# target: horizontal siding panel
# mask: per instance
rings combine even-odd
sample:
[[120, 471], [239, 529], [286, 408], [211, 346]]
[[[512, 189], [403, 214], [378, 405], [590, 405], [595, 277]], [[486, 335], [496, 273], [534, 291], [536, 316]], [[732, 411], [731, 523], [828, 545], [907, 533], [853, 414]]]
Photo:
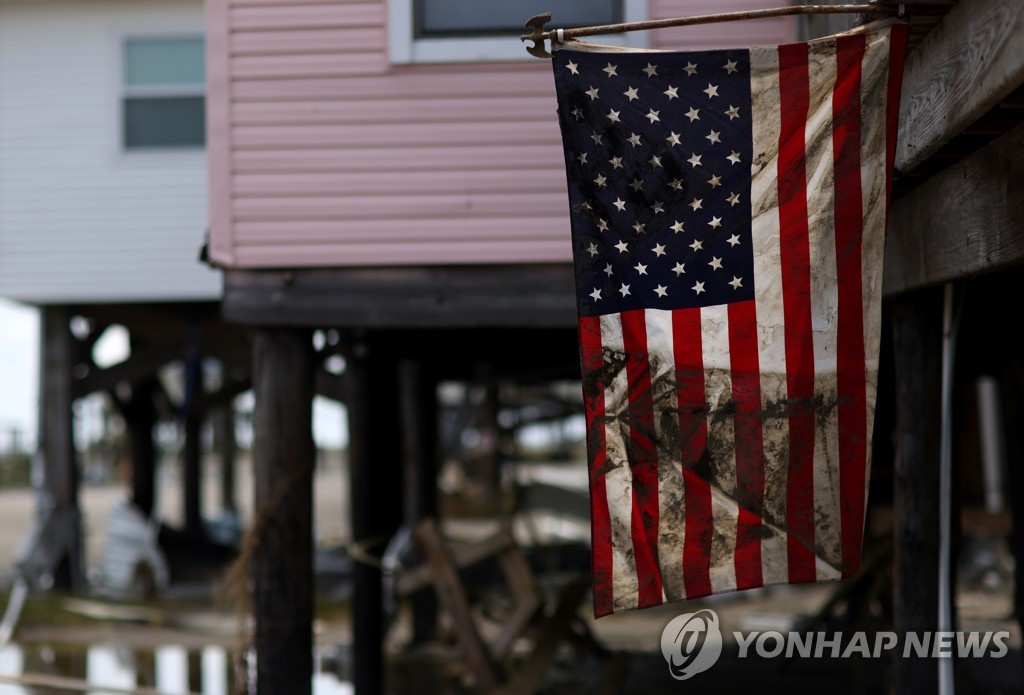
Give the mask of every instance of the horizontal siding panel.
[[386, 70], [388, 64], [386, 56], [382, 51], [371, 53], [344, 53], [256, 56], [243, 56], [232, 58], [230, 62], [230, 68], [234, 76], [239, 79], [253, 79], [297, 77], [337, 77], [355, 75], [369, 75], [378, 74]]
[[[330, 259], [329, 266], [391, 265], [423, 265], [555, 262], [571, 262], [571, 245], [561, 240], [523, 238], [504, 241], [482, 241], [472, 245], [457, 241], [453, 242], [435, 241], [388, 243], [298, 245], [244, 245], [237, 248], [237, 265], [244, 267], [296, 267], [324, 265], [324, 259]], [[571, 267], [565, 271], [571, 273]]]
[[375, 149], [370, 157], [363, 149], [329, 147], [313, 149], [237, 150], [232, 155], [232, 168], [235, 174], [268, 173], [408, 171], [436, 171], [459, 170], [474, 171], [499, 167], [505, 170], [524, 168], [550, 167], [562, 172], [558, 140], [550, 139], [542, 142], [523, 144], [499, 143], [469, 147], [459, 147], [435, 145], [386, 148]]
[[240, 148], [291, 147], [390, 147], [430, 143], [441, 144], [490, 144], [499, 140], [504, 143], [530, 143], [542, 140], [550, 141], [558, 137], [558, 124], [552, 119], [534, 121], [474, 123], [378, 124], [370, 126], [359, 125], [343, 126], [246, 126], [233, 128], [233, 145]]
[[281, 6], [280, 5], [235, 7], [229, 10], [229, 26], [232, 31], [251, 31], [270, 30], [274, 31], [305, 28], [316, 29], [328, 27], [361, 27], [384, 26], [386, 8], [383, 2], [363, 3], [335, 3], [324, 5], [313, 5], [301, 4]]
[[302, 99], [337, 98], [363, 99], [370, 98], [414, 99], [443, 97], [534, 96], [541, 94], [554, 94], [550, 69], [534, 70], [497, 71], [488, 66], [487, 74], [473, 73], [461, 67], [458, 71], [424, 75], [421, 71], [406, 70], [390, 73], [375, 80], [363, 77], [253, 80], [237, 79], [231, 82], [231, 99], [238, 101], [254, 100], [267, 101]]
[[346, 53], [362, 51], [376, 51], [382, 53], [386, 51], [387, 41], [384, 27], [360, 27], [354, 28], [314, 29], [281, 31], [273, 30], [258, 32], [236, 32], [230, 36], [230, 53], [235, 56], [260, 55], [272, 55], [296, 53]]
[[[385, 123], [410, 122], [410, 113], [404, 102], [385, 99], [362, 100], [335, 99], [331, 100], [299, 100], [272, 102], [243, 102], [235, 105], [231, 118], [235, 125], [279, 125]], [[554, 118], [556, 114], [556, 103], [553, 95], [512, 98], [506, 96], [427, 98], [415, 100], [415, 118], [417, 123], [436, 122], [496, 121], [500, 120]]]
[[227, 5], [233, 8], [238, 7], [242, 8], [247, 7], [264, 7], [268, 6], [283, 7], [301, 6], [322, 5], [335, 5], [344, 2], [350, 2], [354, 0], [228, 0]]
[[[327, 198], [303, 196], [287, 197], [235, 198], [234, 219], [239, 222], [245, 220], [376, 219], [394, 219], [397, 224], [404, 224], [406, 219], [421, 217], [450, 217], [518, 215], [527, 207], [526, 197], [518, 193], [487, 193], [467, 195], [452, 194], [398, 195], [392, 194], [346, 197], [339, 196]], [[530, 197], [529, 210], [538, 215], [554, 215], [566, 211], [566, 196], [563, 190]]]
[[397, 226], [390, 220], [305, 220], [285, 222], [249, 221], [238, 222], [235, 227], [238, 241], [245, 244], [262, 244], [279, 242], [288, 238], [289, 243], [318, 244], [342, 241], [346, 243], [440, 240], [460, 240], [464, 242], [474, 242], [478, 240], [517, 239], [527, 234], [540, 238], [561, 239], [566, 245], [571, 244], [567, 201], [562, 215], [533, 216], [528, 210], [517, 216], [458, 218], [412, 218]]
[[335, 173], [234, 175], [233, 194], [240, 196], [349, 195], [397, 192], [405, 194], [454, 193], [474, 194], [478, 193], [512, 191], [522, 194], [545, 193], [566, 185], [565, 173], [554, 166], [540, 171], [530, 169], [509, 171], [498, 169], [475, 171], [460, 170], [413, 172], [400, 171], [392, 172]]

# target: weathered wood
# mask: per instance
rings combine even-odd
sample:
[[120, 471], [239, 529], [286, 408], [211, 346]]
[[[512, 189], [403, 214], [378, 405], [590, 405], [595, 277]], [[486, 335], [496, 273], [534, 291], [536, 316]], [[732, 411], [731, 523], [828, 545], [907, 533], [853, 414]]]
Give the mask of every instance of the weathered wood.
[[542, 326], [576, 327], [574, 276], [568, 263], [543, 265], [329, 269], [308, 269], [297, 272], [226, 270], [224, 278], [224, 316], [231, 322], [283, 325], [342, 325], [355, 327]]
[[[468, 545], [451, 545], [450, 552], [454, 563], [457, 569], [462, 570], [503, 553], [515, 544], [512, 538], [506, 531], [501, 531], [479, 542]], [[421, 566], [403, 573], [397, 578], [395, 592], [400, 596], [406, 596], [429, 586], [431, 581], [431, 574], [429, 568], [425, 566]]]
[[459, 577], [455, 561], [432, 519], [426, 519], [415, 527], [414, 536], [430, 570], [439, 601], [449, 616], [469, 667], [476, 677], [476, 688], [496, 687], [500, 678], [498, 670], [477, 630], [472, 617], [468, 600]]
[[[896, 418], [894, 512], [893, 528], [894, 540], [893, 602], [894, 628], [897, 634], [938, 630], [938, 516], [941, 370], [940, 359], [942, 308], [940, 292], [928, 290], [894, 300], [892, 308], [893, 341], [896, 373]], [[895, 692], [911, 695], [937, 692], [937, 664], [932, 658], [895, 658]]]
[[99, 390], [112, 390], [123, 382], [133, 383], [153, 375], [159, 368], [175, 359], [181, 358], [184, 353], [184, 345], [180, 342], [174, 341], [151, 346], [137, 352], [133, 351], [132, 355], [125, 361], [101, 370], [92, 370], [83, 379], [75, 382], [75, 397], [83, 396]]
[[237, 450], [237, 442], [235, 434], [235, 412], [233, 407], [229, 404], [214, 411], [211, 415], [211, 422], [213, 427], [214, 445], [217, 451], [220, 463], [220, 479], [221, 507], [224, 512], [235, 512], [237, 508], [235, 489], [235, 470]]
[[202, 467], [201, 444], [201, 428], [202, 420], [197, 413], [189, 412], [184, 419], [183, 474], [183, 506], [184, 532], [193, 537], [201, 537], [204, 533], [201, 514], [202, 504]]
[[965, 0], [954, 6], [942, 20], [907, 57], [901, 101], [899, 132], [895, 167], [900, 171], [912, 170], [1024, 82], [1024, 53], [1021, 49], [1020, 38], [1024, 33], [1024, 19], [1019, 0]]
[[1024, 128], [1022, 124], [1015, 129], [937, 175], [906, 195], [893, 201], [885, 258], [883, 292], [889, 295], [1024, 263], [1024, 185]]
[[257, 658], [257, 694], [269, 695], [310, 693], [312, 676], [313, 564], [313, 474], [315, 451], [312, 434], [313, 364], [311, 337], [307, 330], [264, 328], [256, 330], [254, 349], [254, 392], [255, 396], [253, 457], [255, 481], [256, 523], [261, 529], [253, 561], [255, 633], [254, 640]]
[[132, 387], [131, 398], [124, 410], [126, 424], [131, 442], [132, 480], [132, 503], [146, 516], [151, 515], [154, 507], [155, 497], [155, 488], [156, 452], [153, 433], [157, 420], [157, 412], [153, 399], [156, 379], [147, 379], [137, 383]]

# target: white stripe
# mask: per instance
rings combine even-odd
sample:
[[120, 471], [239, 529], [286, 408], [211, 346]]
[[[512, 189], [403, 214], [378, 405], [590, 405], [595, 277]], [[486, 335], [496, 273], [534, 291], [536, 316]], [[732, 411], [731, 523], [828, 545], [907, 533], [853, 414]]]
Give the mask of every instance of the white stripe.
[[712, 513], [712, 546], [710, 550], [710, 577], [713, 594], [736, 589], [735, 556], [738, 509], [736, 498], [736, 473], [729, 336], [728, 306], [721, 305], [701, 308], [702, 349], [705, 380], [705, 393], [708, 405], [708, 451], [711, 467]]
[[[865, 355], [866, 399], [866, 431], [870, 434], [873, 430], [876, 401], [879, 349], [881, 333], [881, 290], [885, 235], [886, 190], [885, 170], [888, 73], [891, 27], [876, 34], [869, 34], [862, 69], [862, 128], [861, 167], [864, 230], [862, 245], [862, 259]], [[868, 458], [865, 470], [865, 485], [870, 477], [871, 446], [867, 450]]]
[[778, 172], [778, 147], [781, 127], [778, 73], [778, 50], [774, 48], [750, 49], [754, 160], [751, 164], [751, 197], [754, 276], [762, 408], [765, 415], [762, 420], [765, 471], [764, 528], [775, 532], [762, 540], [762, 567], [764, 583], [769, 585], [788, 582], [788, 554], [786, 534], [786, 488], [789, 452], [789, 421], [786, 415], [787, 388], [784, 313], [783, 303], [777, 180]]
[[[632, 538], [632, 478], [628, 457], [630, 439], [628, 385], [624, 359], [620, 368], [605, 387], [605, 435], [608, 472], [605, 477], [607, 499], [611, 531], [613, 611], [618, 611], [636, 608], [638, 604], [638, 584]], [[601, 316], [601, 342], [604, 353], [620, 357], [625, 353], [621, 321], [619, 314]]]
[[685, 533], [685, 493], [680, 461], [679, 424], [677, 385], [675, 367], [672, 312], [649, 309], [645, 313], [647, 340], [652, 386], [653, 416], [656, 436], [658, 464], [659, 518], [658, 543], [659, 563], [665, 600], [677, 600], [685, 597], [682, 561]]
[[838, 396], [837, 373], [839, 296], [835, 236], [833, 120], [833, 93], [837, 72], [836, 44], [835, 40], [810, 44], [809, 56], [810, 102], [805, 137], [805, 156], [809, 233], [812, 337], [814, 353], [814, 393], [819, 402], [815, 415], [815, 436], [813, 466], [813, 479], [815, 522], [815, 553], [821, 561], [816, 563], [818, 580], [839, 577], [842, 560], [840, 488], [838, 438]]

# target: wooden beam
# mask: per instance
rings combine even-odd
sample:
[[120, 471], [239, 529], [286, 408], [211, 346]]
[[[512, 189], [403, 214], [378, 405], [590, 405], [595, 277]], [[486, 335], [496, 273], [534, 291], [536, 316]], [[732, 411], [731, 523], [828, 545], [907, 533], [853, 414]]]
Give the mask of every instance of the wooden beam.
[[883, 292], [888, 295], [1000, 269], [1024, 262], [1024, 185], [1024, 127], [1022, 123], [1015, 129], [930, 179], [914, 190], [893, 202], [885, 258]]
[[159, 368], [168, 363], [184, 356], [184, 343], [175, 341], [151, 346], [132, 354], [128, 359], [105, 369], [90, 371], [87, 376], [74, 384], [75, 397], [81, 397], [100, 390], [113, 390], [120, 383], [125, 382], [134, 383], [154, 375]]
[[898, 171], [910, 172], [1024, 82], [1024, 54], [1020, 43], [1024, 30], [1024, 19], [1019, 0], [964, 0], [950, 9], [943, 19], [907, 57], [901, 101], [899, 133], [895, 164]]

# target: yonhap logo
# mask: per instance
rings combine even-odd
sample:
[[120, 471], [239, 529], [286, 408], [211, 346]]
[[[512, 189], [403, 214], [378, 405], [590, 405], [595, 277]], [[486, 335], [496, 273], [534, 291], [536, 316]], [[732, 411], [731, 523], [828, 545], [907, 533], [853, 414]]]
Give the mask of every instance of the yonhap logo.
[[670, 621], [663, 630], [661, 640], [662, 653], [668, 663], [670, 673], [676, 680], [686, 680], [711, 668], [718, 660], [722, 651], [722, 638], [717, 614], [708, 608], [696, 612], [679, 615]]

